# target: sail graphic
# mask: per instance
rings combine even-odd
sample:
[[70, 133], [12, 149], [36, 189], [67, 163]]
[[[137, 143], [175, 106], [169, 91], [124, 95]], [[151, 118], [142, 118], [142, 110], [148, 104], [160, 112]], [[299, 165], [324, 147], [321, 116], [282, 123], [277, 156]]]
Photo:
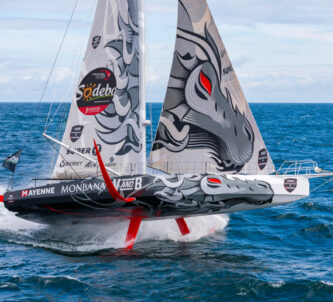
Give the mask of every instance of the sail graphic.
[[224, 45], [221, 39], [208, 6], [205, 0], [179, 0], [177, 37], [172, 67], [163, 109], [149, 161], [149, 167], [169, 173], [228, 173], [271, 174], [275, 169], [252, 113], [244, 95]]
[[143, 173], [145, 165], [145, 133], [144, 129], [145, 109], [144, 98], [140, 97], [144, 88], [142, 84], [142, 64], [141, 60], [142, 46], [141, 27], [142, 21], [139, 13], [142, 8], [139, 0], [99, 0], [88, 45], [82, 67], [76, 91], [72, 103], [62, 143], [63, 143], [95, 161], [89, 161], [66, 149], [61, 149], [53, 174], [54, 178], [82, 178], [96, 175], [97, 167], [97, 158], [93, 142], [95, 138], [103, 160], [108, 167], [121, 174]]

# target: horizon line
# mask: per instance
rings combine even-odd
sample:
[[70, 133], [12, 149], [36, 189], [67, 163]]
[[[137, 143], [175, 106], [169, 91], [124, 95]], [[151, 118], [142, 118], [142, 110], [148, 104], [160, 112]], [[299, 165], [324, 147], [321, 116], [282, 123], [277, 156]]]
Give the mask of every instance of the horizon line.
[[[333, 104], [333, 101], [248, 101], [249, 104]], [[70, 104], [73, 102], [69, 101], [29, 101], [8, 101], [0, 100], [0, 103], [35, 103], [37, 104], [42, 103], [46, 104], [59, 103], [66, 103]], [[163, 101], [147, 101], [146, 104], [149, 103], [163, 104], [165, 102]]]

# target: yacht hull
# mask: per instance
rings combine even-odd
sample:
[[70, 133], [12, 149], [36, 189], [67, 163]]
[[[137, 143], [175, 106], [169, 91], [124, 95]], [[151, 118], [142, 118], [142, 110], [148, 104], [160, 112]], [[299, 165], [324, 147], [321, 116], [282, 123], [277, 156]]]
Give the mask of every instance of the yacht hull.
[[17, 216], [32, 221], [49, 224], [60, 223], [66, 220], [75, 221], [97, 221], [102, 222], [112, 219], [130, 219], [134, 217], [150, 220], [209, 215], [258, 209], [288, 204], [292, 202], [309, 196], [309, 183], [307, 178], [302, 176], [234, 175], [136, 175], [112, 178], [112, 182], [121, 195], [127, 198], [134, 197], [135, 201], [129, 202], [117, 201], [110, 196], [103, 179], [95, 178], [81, 180], [65, 181], [6, 193], [4, 197], [4, 204], [9, 211], [15, 212]]

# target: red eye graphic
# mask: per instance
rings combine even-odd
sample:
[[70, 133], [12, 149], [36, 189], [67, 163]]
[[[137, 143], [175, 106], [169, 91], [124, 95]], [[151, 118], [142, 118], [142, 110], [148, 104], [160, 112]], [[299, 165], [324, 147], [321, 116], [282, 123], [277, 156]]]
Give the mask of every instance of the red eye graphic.
[[209, 94], [211, 97], [212, 88], [210, 80], [206, 77], [202, 71], [201, 70], [200, 77], [200, 81], [202, 85]]
[[208, 178], [208, 181], [211, 183], [218, 184], [222, 184], [222, 183], [219, 179], [213, 178]]

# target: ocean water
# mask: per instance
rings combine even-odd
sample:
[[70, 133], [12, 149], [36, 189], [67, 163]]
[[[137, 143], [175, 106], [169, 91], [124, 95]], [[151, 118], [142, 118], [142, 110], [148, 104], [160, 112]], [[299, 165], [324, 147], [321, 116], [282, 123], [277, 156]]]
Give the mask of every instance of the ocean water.
[[[287, 206], [263, 210], [189, 219], [192, 234], [185, 239], [181, 237], [174, 221], [144, 222], [133, 251], [126, 253], [122, 249], [128, 222], [106, 225], [65, 225], [55, 228], [48, 227], [28, 222], [15, 217], [0, 205], [0, 301], [209, 301], [333, 301], [333, 181], [315, 191], [309, 198]], [[324, 169], [333, 171], [333, 104], [251, 104], [252, 109], [273, 159], [278, 167], [284, 160], [313, 159]], [[16, 187], [27, 185], [31, 178], [49, 176], [52, 161], [52, 148], [42, 137], [49, 105], [43, 103], [34, 116], [38, 105], [23, 103], [0, 103], [0, 160], [24, 147], [24, 151], [13, 182]], [[65, 119], [69, 105], [53, 106], [52, 113], [57, 112], [54, 119]], [[0, 193], [4, 192], [10, 177], [9, 172], [0, 168]], [[162, 104], [148, 105], [148, 115], [151, 109], [154, 119], [154, 132]], [[59, 129], [55, 121], [47, 132], [56, 136]], [[313, 180], [312, 184], [313, 189], [321, 184], [322, 180]], [[148, 143], [150, 140], [150, 132], [148, 128]]]

